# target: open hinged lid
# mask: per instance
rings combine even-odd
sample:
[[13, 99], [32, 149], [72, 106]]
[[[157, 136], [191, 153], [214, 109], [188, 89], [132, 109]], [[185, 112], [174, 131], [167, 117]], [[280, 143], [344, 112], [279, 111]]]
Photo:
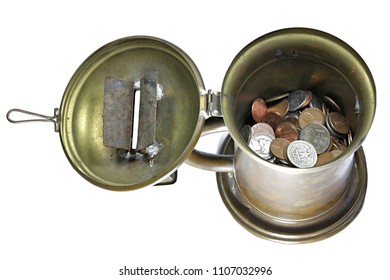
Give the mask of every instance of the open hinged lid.
[[107, 44], [88, 57], [78, 69], [68, 84], [62, 100], [59, 116], [59, 129], [63, 147], [74, 168], [89, 181], [98, 186], [113, 190], [130, 190], [175, 179], [169, 177], [193, 150], [200, 136], [204, 123], [206, 111], [206, 94], [201, 76], [194, 63], [182, 50], [170, 43], [160, 39], [149, 37], [127, 37]]

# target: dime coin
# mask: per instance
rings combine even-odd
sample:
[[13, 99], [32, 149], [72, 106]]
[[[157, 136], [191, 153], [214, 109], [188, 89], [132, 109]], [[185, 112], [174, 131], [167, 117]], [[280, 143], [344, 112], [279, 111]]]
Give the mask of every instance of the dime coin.
[[271, 158], [272, 154], [270, 150], [270, 146], [273, 139], [274, 139], [271, 135], [267, 134], [258, 134], [251, 139], [249, 143], [249, 147], [258, 155], [262, 158], [266, 160]]
[[267, 106], [265, 102], [262, 98], [258, 98], [253, 101], [251, 110], [253, 119], [257, 122], [261, 122], [261, 120], [266, 113], [267, 111]]
[[268, 124], [266, 123], [258, 123], [254, 125], [253, 125], [251, 129], [251, 136], [253, 137], [260, 134], [268, 134], [272, 136], [273, 137], [275, 137], [273, 128]]
[[291, 142], [297, 140], [298, 140], [298, 133], [297, 129], [292, 123], [284, 121], [285, 122], [282, 122], [276, 126], [274, 131], [275, 133], [275, 137], [278, 138], [283, 138], [288, 140]]
[[329, 147], [331, 143], [331, 137], [329, 131], [323, 125], [317, 124], [310, 124], [303, 128], [300, 135], [300, 140], [306, 141], [307, 142], [313, 145], [315, 149], [317, 154], [320, 154], [328, 150]]
[[272, 154], [276, 156], [277, 158], [282, 160], [286, 160], [287, 148], [288, 146], [291, 142], [286, 139], [282, 138], [275, 138], [271, 143], [270, 147]]
[[325, 115], [320, 109], [314, 108], [306, 108], [299, 116], [299, 124], [302, 129], [309, 124], [317, 124], [324, 125], [326, 116]]
[[287, 157], [290, 162], [295, 166], [301, 168], [307, 168], [312, 167], [316, 164], [317, 160], [317, 154], [314, 147], [309, 143], [305, 141], [299, 140], [297, 140], [290, 143], [287, 149]]
[[264, 123], [266, 123], [269, 124], [274, 130], [276, 126], [283, 121], [283, 120], [282, 116], [275, 112], [268, 112], [263, 116], [262, 121]]

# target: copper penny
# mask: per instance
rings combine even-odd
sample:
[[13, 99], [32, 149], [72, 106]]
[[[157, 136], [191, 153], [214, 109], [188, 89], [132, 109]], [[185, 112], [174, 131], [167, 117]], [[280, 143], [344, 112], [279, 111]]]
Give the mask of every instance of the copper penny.
[[344, 151], [338, 150], [334, 150], [330, 152], [332, 153], [334, 159], [340, 156], [343, 152]]
[[289, 93], [288, 92], [280, 95], [274, 96], [265, 100], [266, 103], [269, 103], [283, 99], [284, 99], [289, 96]]
[[319, 155], [318, 156], [317, 161], [315, 166], [320, 166], [325, 164], [328, 163], [334, 159], [334, 155], [330, 152], [325, 152]]
[[299, 116], [298, 112], [289, 112], [285, 115], [284, 120], [284, 121], [292, 123], [297, 129], [299, 126]]
[[306, 97], [303, 104], [303, 107], [305, 107], [310, 104], [310, 101], [311, 103], [313, 97], [313, 93], [311, 91], [307, 90], [306, 91]]
[[297, 128], [299, 127], [299, 123], [298, 118], [288, 117], [283, 120], [286, 122], [288, 122], [292, 124]]
[[267, 106], [265, 102], [262, 98], [258, 98], [253, 101], [251, 110], [253, 119], [257, 122], [261, 122], [262, 119], [265, 114], [266, 114], [267, 110]]
[[271, 143], [270, 149], [273, 155], [275, 155], [278, 159], [285, 160], [287, 159], [287, 148], [288, 146], [291, 142], [286, 139], [282, 138], [275, 138]]
[[331, 135], [331, 139], [330, 144], [327, 150], [329, 152], [333, 150], [337, 150], [338, 148], [337, 144], [336, 143], [338, 142], [338, 138], [335, 138], [337, 137]]
[[329, 114], [329, 109], [327, 105], [325, 104], [327, 103], [322, 103], [322, 108], [321, 109], [324, 114], [327, 115]]
[[341, 113], [342, 111], [340, 107], [333, 99], [328, 96], [324, 96], [323, 101], [324, 99], [324, 104], [325, 102], [327, 106], [333, 111]]
[[325, 115], [322, 111], [316, 108], [306, 108], [299, 116], [299, 125], [302, 129], [308, 125], [311, 124], [317, 124], [324, 125], [326, 116]]
[[275, 112], [279, 114], [280, 116], [284, 117], [287, 113], [289, 109], [289, 104], [287, 99], [284, 99], [271, 106], [268, 106], [267, 112]]
[[336, 143], [337, 146], [340, 151], [345, 151], [347, 148], [347, 146], [341, 143]]
[[292, 123], [284, 121], [284, 122], [279, 123], [275, 128], [275, 137], [278, 138], [282, 138], [286, 139], [291, 142], [297, 140], [298, 138], [298, 133], [297, 129]]
[[345, 138], [341, 140], [342, 139], [337, 139], [336, 137], [332, 136], [331, 139], [332, 142], [330, 150], [332, 151], [334, 150], [338, 150], [345, 151], [347, 148], [346, 140]]
[[345, 116], [344, 116], [340, 113], [336, 112], [332, 112], [327, 116], [328, 120], [328, 123], [331, 129], [338, 134], [345, 135], [349, 133], [350, 129], [350, 125], [348, 121]]
[[266, 123], [269, 124], [274, 130], [276, 126], [283, 121], [283, 120], [282, 116], [275, 112], [268, 112], [263, 116], [262, 121], [264, 123]]

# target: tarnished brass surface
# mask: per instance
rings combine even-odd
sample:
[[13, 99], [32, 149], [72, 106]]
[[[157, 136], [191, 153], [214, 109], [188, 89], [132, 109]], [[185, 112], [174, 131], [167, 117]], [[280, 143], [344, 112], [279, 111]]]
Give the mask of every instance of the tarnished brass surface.
[[[355, 180], [354, 165], [354, 155], [360, 147], [368, 132], [374, 118], [376, 102], [376, 95], [374, 81], [368, 68], [361, 57], [349, 46], [338, 38], [320, 31], [299, 28], [281, 30], [270, 33], [252, 42], [239, 53], [231, 64], [225, 77], [222, 89], [222, 110], [225, 123], [236, 146], [234, 162], [234, 173], [238, 188], [252, 208], [274, 219], [289, 223], [307, 220], [320, 216], [336, 205], [345, 194], [351, 181]], [[256, 155], [245, 142], [240, 132], [251, 109], [252, 103], [256, 98], [268, 99], [276, 95], [297, 89], [306, 89], [314, 92], [321, 97], [328, 96], [337, 103], [351, 125], [353, 140], [343, 154], [329, 163], [317, 167], [297, 169], [273, 164], [265, 161]]]
[[[363, 149], [360, 147], [354, 155], [352, 168], [350, 176], [345, 186], [345, 191], [332, 207], [328, 208], [323, 214], [306, 219], [299, 220], [295, 219], [289, 219], [281, 220], [256, 209], [241, 192], [233, 173], [217, 173], [217, 181], [220, 194], [225, 205], [236, 221], [246, 229], [255, 235], [267, 239], [283, 243], [305, 243], [319, 241], [334, 235], [350, 224], [356, 217], [359, 213], [363, 205], [367, 187], [367, 168]], [[228, 135], [221, 146], [219, 152], [229, 154], [234, 151], [233, 142]], [[258, 183], [259, 187], [266, 187], [267, 182], [262, 181]], [[284, 209], [279, 209], [282, 214]]]
[[[200, 94], [204, 89], [203, 81], [196, 67], [190, 58], [181, 50], [168, 42], [156, 38], [146, 37], [128, 37], [109, 43], [98, 50], [84, 61], [71, 79], [65, 91], [60, 108], [60, 119], [59, 124], [61, 141], [65, 152], [73, 167], [83, 176], [92, 183], [101, 187], [113, 190], [131, 190], [160, 182], [175, 170], [188, 156], [193, 149], [200, 135], [203, 126], [204, 120], [200, 113], [203, 109], [200, 100]], [[164, 96], [157, 109], [159, 117], [156, 124], [156, 140], [164, 146], [161, 150], [152, 160], [127, 160], [119, 157], [116, 149], [103, 146], [103, 116], [104, 84], [105, 78], [109, 76], [128, 78], [132, 80], [140, 80], [150, 70], [157, 70], [159, 74], [159, 81], [164, 87]]]

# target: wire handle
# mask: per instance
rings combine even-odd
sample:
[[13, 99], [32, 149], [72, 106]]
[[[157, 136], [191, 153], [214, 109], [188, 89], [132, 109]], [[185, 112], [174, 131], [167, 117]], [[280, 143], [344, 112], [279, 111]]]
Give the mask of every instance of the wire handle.
[[[12, 123], [36, 122], [50, 122], [54, 123], [54, 127], [56, 133], [57, 132], [59, 131], [58, 117], [59, 109], [57, 108], [54, 109], [54, 114], [53, 116], [49, 116], [36, 113], [28, 111], [21, 109], [14, 108], [14, 109], [9, 110], [6, 116], [7, 120]], [[10, 116], [15, 113], [19, 113], [27, 115], [36, 117], [37, 118], [19, 119], [14, 119]]]
[[[208, 153], [194, 149], [187, 159], [186, 163], [194, 167], [206, 170], [217, 172], [234, 172], [233, 161], [234, 155], [228, 154], [230, 155], [214, 154]], [[204, 128], [202, 132], [201, 137], [212, 133], [222, 132], [226, 132], [227, 128], [224, 123], [223, 118], [217, 117], [213, 117], [206, 120]]]

